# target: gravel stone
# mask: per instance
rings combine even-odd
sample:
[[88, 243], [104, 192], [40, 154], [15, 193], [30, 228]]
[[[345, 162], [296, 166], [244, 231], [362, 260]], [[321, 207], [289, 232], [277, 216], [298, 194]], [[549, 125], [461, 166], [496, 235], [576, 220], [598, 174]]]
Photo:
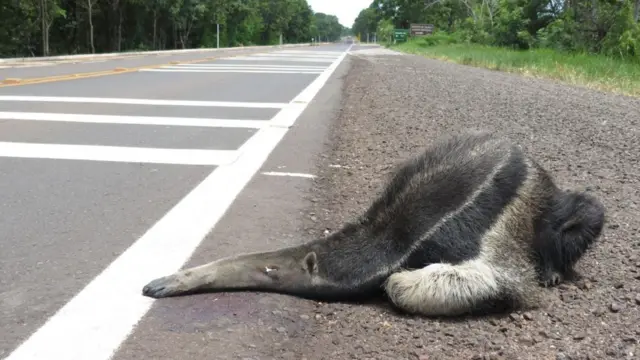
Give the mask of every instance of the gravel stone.
[[[604, 359], [640, 351], [636, 345], [622, 339], [640, 334], [640, 306], [622, 307], [619, 302], [628, 292], [638, 302], [640, 245], [640, 130], [640, 100], [538, 79], [411, 56], [361, 54], [347, 58], [351, 69], [343, 80], [342, 105], [335, 113], [326, 115], [332, 127], [324, 153], [316, 159], [316, 170], [306, 212], [317, 214], [315, 221], [306, 216], [300, 219], [302, 231], [320, 235], [326, 229], [336, 229], [364, 211], [374, 196], [381, 191], [387, 175], [395, 164], [419, 152], [427, 145], [443, 135], [470, 129], [493, 130], [519, 143], [547, 169], [562, 188], [583, 190], [588, 188], [607, 208], [607, 224], [598, 243], [586, 254], [574, 269], [581, 282], [567, 278], [563, 286], [546, 289], [548, 300], [542, 307], [520, 315], [507, 313], [495, 316], [481, 316], [451, 319], [418, 317], [400, 314], [384, 301], [368, 304], [324, 303], [314, 309], [325, 318], [297, 329], [296, 336], [284, 340], [276, 347], [262, 349], [265, 358], [279, 358], [283, 348], [314, 359], [414, 359], [428, 353], [431, 359], [563, 359], [583, 358]], [[298, 300], [299, 306], [313, 308], [313, 302]], [[337, 338], [342, 340], [337, 346], [331, 340]]]
[[574, 341], [575, 340], [582, 340], [587, 336], [586, 333], [582, 332], [579, 332], [577, 333], [573, 336]]

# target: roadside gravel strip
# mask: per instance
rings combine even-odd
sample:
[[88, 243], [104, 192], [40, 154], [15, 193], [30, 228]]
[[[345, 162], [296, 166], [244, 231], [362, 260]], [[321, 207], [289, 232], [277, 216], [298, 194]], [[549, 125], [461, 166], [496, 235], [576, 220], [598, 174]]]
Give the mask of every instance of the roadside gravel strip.
[[590, 189], [604, 202], [608, 212], [608, 221], [600, 243], [577, 265], [578, 279], [548, 290], [548, 302], [542, 309], [521, 313], [451, 320], [401, 316], [385, 304], [330, 304], [296, 301], [309, 311], [295, 336], [264, 350], [265, 358], [354, 359], [638, 359], [640, 352], [640, 140], [640, 100], [487, 70], [430, 60], [417, 56], [389, 56], [353, 52], [349, 74], [344, 79], [342, 104], [334, 120], [327, 151], [319, 158], [303, 231], [311, 236], [321, 235], [325, 229], [333, 229], [363, 211], [383, 185], [382, 181], [397, 162], [417, 152], [443, 134], [471, 128], [493, 130], [519, 142], [551, 172], [560, 186], [567, 188]]

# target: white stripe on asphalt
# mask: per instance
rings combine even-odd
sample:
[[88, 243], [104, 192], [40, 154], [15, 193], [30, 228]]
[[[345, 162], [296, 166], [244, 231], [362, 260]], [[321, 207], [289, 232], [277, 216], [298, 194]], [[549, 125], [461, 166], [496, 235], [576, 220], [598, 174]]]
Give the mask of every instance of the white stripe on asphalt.
[[269, 61], [280, 62], [284, 61], [297, 62], [327, 62], [332, 63], [337, 60], [313, 58], [287, 57], [279, 58], [269, 57], [265, 57], [251, 56], [249, 57], [238, 57], [231, 59], [224, 59], [227, 61]]
[[183, 149], [151, 148], [112, 146], [78, 145], [6, 142], [0, 142], [0, 157], [53, 159], [117, 162], [166, 164], [191, 165], [223, 165], [233, 162], [239, 154], [237, 151], [221, 150]]
[[329, 59], [336, 60], [337, 56], [333, 55], [315, 54], [310, 54], [312, 53], [306, 54], [300, 53], [296, 54], [292, 54], [272, 53], [265, 53], [261, 54], [255, 54], [252, 56], [269, 57], [301, 57], [308, 58], [306, 57], [316, 58]]
[[310, 174], [300, 173], [280, 172], [262, 172], [263, 175], [274, 176], [278, 176], [297, 177], [310, 178], [314, 178], [317, 176]]
[[[40, 360], [49, 359], [80, 360], [109, 360], [132, 331], [138, 322], [148, 311], [155, 300], [141, 296], [142, 287], [152, 279], [175, 272], [183, 266], [203, 239], [209, 233], [287, 132], [288, 127], [266, 127], [261, 129], [238, 150], [239, 156], [233, 163], [217, 168], [140, 238], [53, 316], [37, 331], [4, 360]], [[292, 106], [284, 108], [273, 118], [272, 122], [292, 125], [324, 85], [351, 48], [346, 51], [292, 101]]]
[[235, 63], [231, 64], [227, 63], [205, 63], [201, 64], [184, 64], [172, 65], [172, 67], [187, 68], [206, 68], [219, 67], [239, 69], [252, 68], [269, 69], [280, 70], [284, 69], [293, 70], [319, 70], [323, 71], [327, 69], [327, 66], [307, 65], [287, 65], [265, 64], [257, 64]]
[[247, 120], [200, 118], [176, 117], [130, 116], [108, 115], [78, 114], [54, 113], [25, 112], [0, 112], [0, 119], [28, 121], [52, 121], [63, 122], [86, 123], [123, 124], [150, 125], [183, 126], [209, 127], [220, 128], [261, 128], [269, 125], [269, 121], [265, 120]]
[[283, 108], [289, 105], [286, 103], [269, 103], [247, 102], [200, 101], [178, 100], [144, 99], [116, 98], [80, 97], [61, 97], [39, 96], [0, 96], [0, 101], [10, 101], [41, 102], [57, 102], [80, 103], [96, 103], [119, 104], [147, 105], [172, 106], [218, 107], [256, 108]]
[[341, 52], [325, 51], [319, 51], [299, 50], [284, 50], [280, 51], [273, 52], [271, 53], [286, 54], [294, 55], [301, 54], [307, 54], [314, 55], [312, 54], [323, 55], [327, 55], [340, 56]]
[[323, 72], [319, 70], [310, 71], [292, 70], [294, 71], [278, 70], [270, 70], [266, 69], [264, 70], [234, 69], [219, 70], [207, 69], [189, 69], [175, 68], [163, 67], [165, 68], [151, 69], [141, 69], [138, 71], [145, 72], [172, 72], [195, 73], [251, 73], [256, 74], [258, 73], [269, 74], [320, 74]]
[[306, 67], [300, 66], [296, 67], [280, 66], [274, 67], [276, 66], [253, 64], [229, 65], [222, 64], [220, 65], [212, 65], [193, 67], [189, 67], [177, 65], [167, 66], [162, 67], [162, 69], [177, 69], [200, 70], [232, 69], [233, 70], [264, 70], [287, 71], [308, 71], [323, 72], [327, 67]]

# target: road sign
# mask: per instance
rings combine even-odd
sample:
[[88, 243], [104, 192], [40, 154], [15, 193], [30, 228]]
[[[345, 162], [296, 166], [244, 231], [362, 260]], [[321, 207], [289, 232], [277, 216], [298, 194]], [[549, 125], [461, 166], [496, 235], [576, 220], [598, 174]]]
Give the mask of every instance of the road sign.
[[433, 33], [434, 26], [431, 24], [411, 24], [410, 27], [410, 31], [412, 36], [420, 36], [429, 35]]
[[409, 31], [410, 30], [404, 29], [394, 29], [394, 41], [397, 42], [406, 42], [408, 37]]

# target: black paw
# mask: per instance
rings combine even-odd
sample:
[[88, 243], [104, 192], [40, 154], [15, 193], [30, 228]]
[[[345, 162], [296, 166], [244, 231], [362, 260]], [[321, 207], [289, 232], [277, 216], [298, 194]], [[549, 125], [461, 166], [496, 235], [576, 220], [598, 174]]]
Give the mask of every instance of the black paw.
[[563, 275], [556, 271], [551, 270], [547, 270], [542, 277], [541, 281], [543, 286], [546, 287], [552, 287], [560, 284], [563, 280]]

